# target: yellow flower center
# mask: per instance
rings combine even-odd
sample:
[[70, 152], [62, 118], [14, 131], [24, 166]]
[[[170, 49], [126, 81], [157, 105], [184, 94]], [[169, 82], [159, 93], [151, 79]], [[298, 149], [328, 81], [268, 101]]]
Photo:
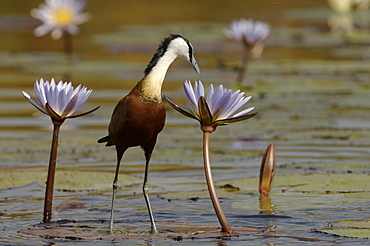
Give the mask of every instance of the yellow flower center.
[[68, 9], [59, 9], [55, 12], [54, 19], [55, 23], [59, 26], [66, 26], [72, 22], [73, 16], [73, 12]]

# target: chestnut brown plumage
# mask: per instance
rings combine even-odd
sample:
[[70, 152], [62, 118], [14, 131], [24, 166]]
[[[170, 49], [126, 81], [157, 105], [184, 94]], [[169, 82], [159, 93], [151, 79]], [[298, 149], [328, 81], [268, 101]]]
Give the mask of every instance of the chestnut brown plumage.
[[157, 136], [164, 126], [166, 114], [165, 107], [162, 101], [161, 90], [164, 78], [169, 67], [174, 60], [178, 57], [184, 58], [192, 64], [196, 72], [199, 73], [199, 68], [193, 56], [193, 48], [190, 42], [185, 38], [180, 35], [173, 34], [162, 41], [152, 59], [145, 70], [144, 78], [133, 88], [129, 94], [120, 100], [114, 109], [108, 129], [109, 135], [98, 140], [99, 143], [107, 142], [106, 146], [115, 146], [117, 154], [117, 164], [115, 176], [113, 183], [113, 191], [111, 213], [110, 223], [109, 227], [111, 234], [113, 231], [113, 218], [115, 197], [118, 186], [118, 176], [120, 164], [123, 155], [128, 148], [136, 146], [140, 146], [144, 151], [146, 161], [143, 185], [143, 192], [147, 207], [151, 223], [151, 233], [156, 233], [157, 231], [148, 195], [148, 168], [151, 155], [157, 140]]

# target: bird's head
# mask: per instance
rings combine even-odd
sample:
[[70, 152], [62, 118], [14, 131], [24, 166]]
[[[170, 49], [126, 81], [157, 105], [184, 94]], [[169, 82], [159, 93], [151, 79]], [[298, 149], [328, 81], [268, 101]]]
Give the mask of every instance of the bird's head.
[[158, 47], [157, 51], [148, 65], [145, 71], [146, 74], [156, 65], [159, 59], [168, 55], [169, 59], [175, 59], [176, 57], [180, 57], [190, 62], [195, 70], [199, 75], [200, 70], [194, 57], [194, 50], [192, 45], [189, 40], [182, 36], [177, 34], [172, 34], [164, 39]]
[[196, 61], [194, 57], [194, 50], [192, 44], [187, 39], [180, 35], [177, 35], [173, 34], [168, 37], [169, 40], [170, 38], [169, 44], [167, 49], [169, 50], [173, 50], [177, 55], [177, 56], [182, 58], [190, 62], [197, 73], [199, 74], [200, 72], [199, 68]]

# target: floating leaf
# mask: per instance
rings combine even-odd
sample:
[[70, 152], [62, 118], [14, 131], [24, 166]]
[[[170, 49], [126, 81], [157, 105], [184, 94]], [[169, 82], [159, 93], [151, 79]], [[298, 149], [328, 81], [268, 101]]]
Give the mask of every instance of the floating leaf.
[[[159, 195], [161, 198], [170, 200], [181, 199], [190, 199], [194, 200], [198, 199], [209, 198], [210, 196], [208, 190], [196, 190], [198, 191], [193, 191], [173, 192], [167, 192]], [[223, 189], [216, 189], [218, 197], [221, 198], [230, 198], [245, 197], [246, 195], [247, 194], [228, 192], [227, 190]]]
[[[291, 191], [300, 192], [315, 192], [320, 193], [341, 192], [365, 192], [370, 191], [370, 180], [368, 174], [355, 174], [351, 173], [339, 174], [327, 173], [329, 174], [314, 173], [316, 174], [303, 174], [281, 175], [277, 175], [275, 178], [274, 185], [275, 189], [278, 187], [284, 191], [288, 189]], [[227, 180], [215, 183], [218, 185], [222, 185], [229, 184], [239, 188], [242, 190], [257, 191], [258, 185], [258, 177], [253, 178], [245, 178], [233, 180]]]
[[324, 233], [331, 234], [337, 236], [349, 237], [354, 238], [359, 238], [366, 239], [370, 238], [370, 229], [325, 229], [321, 230], [314, 230], [316, 231]]
[[220, 238], [225, 237], [229, 238], [234, 237], [238, 238], [240, 236], [260, 233], [268, 230], [274, 228], [273, 226], [265, 227], [250, 227], [246, 226], [232, 227], [233, 233], [230, 234], [221, 232], [217, 225], [207, 225], [182, 223], [163, 221], [158, 221], [156, 222], [160, 229], [160, 233], [156, 234], [150, 234], [146, 224], [147, 222], [136, 221], [134, 224], [133, 221], [116, 221], [115, 226], [116, 230], [113, 235], [108, 233], [107, 224], [103, 224], [101, 220], [99, 221], [71, 221], [71, 224], [65, 225], [67, 221], [56, 222], [57, 226], [37, 229], [30, 229], [19, 231], [22, 233], [51, 238], [85, 239], [96, 240], [135, 239], [166, 240], [171, 239], [175, 241], [189, 240], [205, 238]]
[[337, 222], [331, 223], [330, 222], [330, 226], [335, 228], [331, 229], [315, 229], [315, 231], [324, 233], [331, 234], [338, 236], [366, 239], [370, 238], [370, 221], [368, 220], [345, 220]]
[[[114, 177], [114, 173], [104, 172], [76, 171], [67, 171], [57, 170], [56, 174], [55, 183], [55, 189], [66, 190], [94, 190], [111, 189], [112, 185], [112, 181]], [[15, 171], [9, 171], [3, 170], [0, 174], [0, 189], [5, 189], [23, 186], [36, 182], [41, 186], [45, 186], [46, 178], [46, 171], [31, 171], [27, 170]], [[142, 182], [140, 178], [125, 174], [120, 174], [120, 182], [121, 186], [126, 186]]]
[[341, 227], [358, 228], [366, 228], [370, 229], [370, 220], [342, 220], [342, 221], [331, 223], [329, 224], [333, 227]]

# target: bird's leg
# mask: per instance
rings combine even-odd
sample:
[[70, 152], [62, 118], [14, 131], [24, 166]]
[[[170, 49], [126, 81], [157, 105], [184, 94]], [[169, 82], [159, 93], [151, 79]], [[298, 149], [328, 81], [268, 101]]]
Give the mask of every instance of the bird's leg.
[[145, 154], [146, 160], [146, 164], [145, 169], [143, 186], [142, 188], [148, 211], [150, 218], [151, 225], [151, 229], [150, 233], [153, 234], [157, 233], [158, 231], [156, 227], [152, 210], [148, 194], [149, 189], [147, 184], [148, 176], [149, 163], [151, 156], [151, 154]]
[[118, 182], [118, 178], [120, 163], [121, 159], [123, 154], [119, 154], [118, 152], [117, 157], [117, 163], [115, 175], [113, 183], [113, 188], [112, 201], [111, 208], [110, 221], [109, 226], [110, 234], [113, 234], [114, 212], [115, 198], [118, 187], [119, 187]]

